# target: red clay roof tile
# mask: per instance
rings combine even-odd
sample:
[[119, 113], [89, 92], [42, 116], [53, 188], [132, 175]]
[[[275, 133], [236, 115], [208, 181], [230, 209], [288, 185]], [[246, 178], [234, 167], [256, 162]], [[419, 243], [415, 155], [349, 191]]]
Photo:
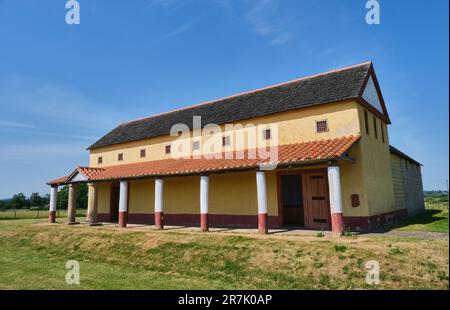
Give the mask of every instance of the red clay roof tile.
[[[154, 176], [175, 175], [198, 174], [217, 171], [247, 169], [256, 168], [261, 164], [277, 163], [277, 165], [298, 164], [317, 161], [324, 161], [337, 159], [345, 153], [354, 143], [360, 139], [359, 135], [344, 137], [283, 145], [272, 147], [269, 151], [272, 156], [260, 156], [262, 149], [256, 150], [252, 150], [238, 151], [219, 154], [214, 154], [200, 158], [191, 158], [169, 159], [160, 160], [106, 167], [102, 168], [78, 167], [77, 170], [85, 175], [90, 181], [113, 180]], [[67, 177], [48, 182], [49, 185], [65, 183]], [[258, 156], [250, 156], [255, 154]]]

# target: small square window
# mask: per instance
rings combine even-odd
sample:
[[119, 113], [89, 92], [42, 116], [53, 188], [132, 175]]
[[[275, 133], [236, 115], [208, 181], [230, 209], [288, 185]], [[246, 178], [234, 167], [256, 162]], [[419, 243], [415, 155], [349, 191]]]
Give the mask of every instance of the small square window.
[[118, 156], [118, 161], [122, 161], [123, 159], [123, 153], [119, 153]]
[[224, 136], [226, 137], [222, 137], [222, 142], [223, 146], [229, 146], [230, 144], [230, 137], [228, 136]]
[[103, 159], [101, 155], [99, 158], [98, 156], [98, 164], [102, 164], [103, 163]]
[[166, 145], [165, 148], [165, 152], [166, 154], [170, 154], [171, 152], [171, 145]]
[[142, 158], [146, 157], [146, 150], [145, 149], [141, 149], [140, 152], [140, 157]]
[[193, 150], [199, 150], [200, 148], [200, 142], [198, 141], [194, 141], [192, 145]]
[[321, 121], [316, 121], [316, 128], [317, 132], [328, 132], [328, 128], [327, 121], [325, 120]]
[[271, 129], [265, 129], [263, 132], [263, 136], [264, 140], [268, 140], [271, 139]]

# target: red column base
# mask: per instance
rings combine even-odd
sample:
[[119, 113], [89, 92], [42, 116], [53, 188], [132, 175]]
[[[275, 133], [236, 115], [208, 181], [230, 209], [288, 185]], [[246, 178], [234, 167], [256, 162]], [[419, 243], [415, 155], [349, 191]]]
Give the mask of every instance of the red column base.
[[331, 214], [331, 222], [333, 236], [334, 235], [342, 236], [344, 229], [343, 218], [343, 214], [341, 213], [333, 213], [335, 214]]
[[56, 221], [56, 211], [49, 211], [49, 216], [48, 221], [51, 223], [55, 223]]
[[164, 228], [163, 217], [163, 212], [155, 212], [155, 223], [156, 229], [161, 230], [165, 229]]
[[266, 234], [268, 233], [267, 222], [267, 213], [263, 213], [265, 214], [258, 214], [258, 232], [262, 234]]
[[119, 212], [119, 216], [118, 223], [119, 227], [124, 228], [126, 228], [127, 224], [128, 216], [128, 212]]
[[208, 223], [208, 213], [202, 213], [200, 216], [200, 223], [201, 231], [204, 232], [208, 231], [209, 230]]

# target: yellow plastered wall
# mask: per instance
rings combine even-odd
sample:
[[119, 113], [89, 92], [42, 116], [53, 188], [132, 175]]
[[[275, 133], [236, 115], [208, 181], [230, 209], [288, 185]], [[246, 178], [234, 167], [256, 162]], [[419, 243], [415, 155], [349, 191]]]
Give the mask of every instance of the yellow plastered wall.
[[[368, 216], [369, 210], [364, 183], [363, 174], [363, 167], [361, 159], [362, 153], [361, 143], [357, 142], [349, 151], [349, 157], [356, 160], [353, 162], [341, 160], [339, 163], [341, 176], [341, 188], [343, 208], [343, 212], [344, 216]], [[351, 195], [355, 194], [359, 195], [360, 205], [357, 207], [353, 207], [351, 203]]]
[[[274, 138], [268, 142], [274, 144], [285, 144], [353, 135], [359, 133], [358, 104], [354, 101], [345, 101], [340, 103], [322, 105], [269, 115], [241, 121], [233, 125], [239, 124], [243, 126], [255, 125], [263, 126], [269, 124], [273, 127]], [[98, 148], [90, 151], [90, 167], [103, 167], [115, 165], [171, 158], [171, 154], [165, 154], [165, 146], [177, 139], [169, 135], [157, 137]], [[201, 136], [201, 146], [210, 143], [214, 137], [218, 137], [217, 141], [221, 144], [221, 136], [230, 136], [231, 145], [220, 150], [229, 151], [234, 149], [253, 148], [248, 142], [247, 137], [242, 145], [235, 145], [234, 138], [241, 136], [248, 137], [246, 129], [237, 129], [225, 131], [227, 125], [219, 126], [223, 132], [214, 136]], [[316, 133], [316, 121], [327, 120], [329, 128], [328, 132]], [[186, 139], [185, 156], [191, 151], [192, 141], [198, 141], [199, 137]], [[262, 127], [256, 130], [258, 145], [264, 145], [267, 141], [262, 140]], [[217, 149], [206, 150], [202, 148], [203, 154], [216, 153]], [[140, 152], [143, 148], [147, 151], [145, 158], [140, 158]], [[123, 153], [123, 161], [118, 161], [118, 153]], [[99, 165], [97, 161], [101, 155], [103, 163]]]
[[128, 209], [129, 213], [143, 214], [147, 214], [154, 213], [154, 179], [148, 179], [144, 180], [131, 181], [129, 184], [129, 207]]
[[[110, 211], [110, 184], [108, 183], [99, 183], [98, 186], [98, 213], [109, 213]], [[89, 200], [91, 196], [92, 195], [89, 195]]]
[[[389, 146], [389, 136], [386, 124], [376, 117], [377, 122], [378, 138], [375, 138], [373, 117], [374, 115], [368, 111], [368, 120], [369, 134], [366, 133], [365, 126], [364, 107], [358, 106], [361, 130], [361, 141], [360, 139], [361, 151], [360, 159], [362, 166], [363, 182], [365, 190], [365, 202], [369, 206], [368, 215], [373, 215], [391, 212], [396, 209], [394, 195]], [[381, 127], [381, 123], [384, 131], [385, 143], [382, 142]]]

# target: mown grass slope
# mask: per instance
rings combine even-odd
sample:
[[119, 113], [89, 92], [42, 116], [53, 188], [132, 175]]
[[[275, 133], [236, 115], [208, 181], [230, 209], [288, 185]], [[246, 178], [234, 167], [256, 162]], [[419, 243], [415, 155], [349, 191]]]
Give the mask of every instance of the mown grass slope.
[[[0, 221], [0, 289], [360, 289], [448, 289], [448, 239], [429, 239], [355, 236], [336, 239], [329, 237], [319, 237], [239, 235], [228, 233], [209, 233], [158, 231], [150, 229], [119, 229], [111, 227], [66, 226], [61, 224], [50, 225], [40, 220], [18, 220], [14, 221]], [[81, 265], [81, 286], [70, 286], [65, 283], [65, 262], [70, 259], [77, 259]], [[381, 268], [381, 285], [371, 287], [365, 283], [366, 270], [365, 263], [371, 259], [379, 260]]]

